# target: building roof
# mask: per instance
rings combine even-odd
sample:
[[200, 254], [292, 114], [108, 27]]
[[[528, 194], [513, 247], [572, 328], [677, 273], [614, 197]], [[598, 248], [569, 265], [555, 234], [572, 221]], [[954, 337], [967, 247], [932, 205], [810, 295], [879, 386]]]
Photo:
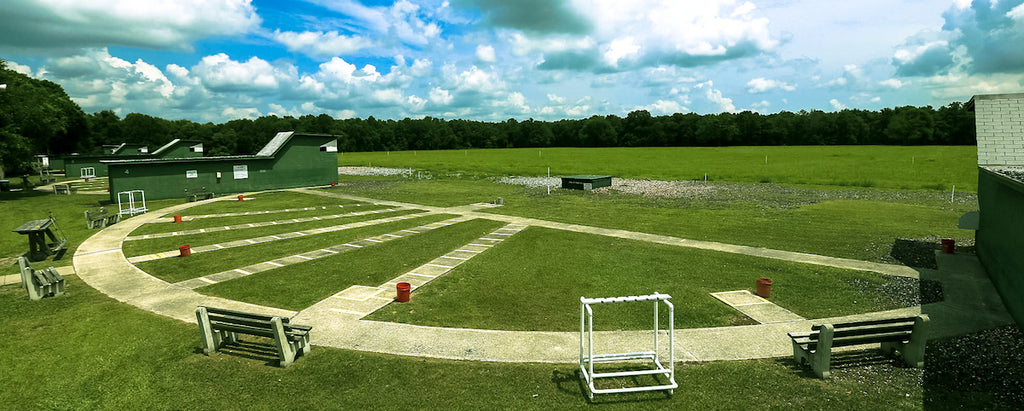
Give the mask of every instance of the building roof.
[[326, 139], [334, 140], [338, 137], [332, 135], [301, 133], [296, 133], [292, 130], [287, 132], [280, 132], [258, 152], [254, 155], [257, 157], [274, 157], [280, 149], [286, 145], [286, 143], [296, 136], [313, 137], [322, 137]]
[[156, 156], [160, 156], [164, 151], [167, 151], [179, 144], [191, 144], [189, 145], [201, 144], [201, 141], [195, 140], [189, 140], [173, 139], [173, 140], [162, 146], [156, 150], [149, 154]]
[[288, 132], [280, 132], [258, 152], [254, 155], [242, 155], [199, 157], [172, 159], [146, 158], [138, 159], [117, 159], [101, 160], [102, 163], [111, 164], [140, 164], [163, 163], [194, 162], [204, 162], [230, 160], [262, 160], [273, 159], [281, 149], [286, 146], [293, 136], [312, 137], [322, 137], [333, 140], [337, 137], [330, 135], [297, 133], [290, 131]]
[[975, 95], [965, 104], [965, 108], [969, 111], [975, 111], [975, 102], [978, 100], [1003, 99], [1019, 99], [1024, 98], [1024, 93], [1005, 93], [1001, 94], [989, 94]]

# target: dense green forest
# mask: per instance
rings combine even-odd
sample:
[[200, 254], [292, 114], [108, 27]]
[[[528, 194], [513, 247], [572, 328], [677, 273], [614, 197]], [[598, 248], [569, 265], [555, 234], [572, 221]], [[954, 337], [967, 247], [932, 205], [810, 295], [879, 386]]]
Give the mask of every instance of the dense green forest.
[[339, 149], [343, 151], [386, 151], [480, 148], [553, 147], [801, 145], [975, 145], [974, 115], [958, 101], [939, 108], [906, 106], [875, 111], [848, 109], [835, 112], [807, 111], [766, 114], [750, 112], [699, 115], [694, 113], [653, 116], [646, 110], [631, 111], [624, 117], [611, 115], [553, 121], [510, 119], [499, 123], [454, 119], [450, 120], [428, 117], [420, 119], [384, 120], [369, 118], [335, 119], [326, 114], [291, 117], [264, 116], [256, 119], [238, 119], [219, 124], [165, 119], [132, 112], [122, 118], [110, 109], [87, 115], [66, 94], [60, 86], [50, 81], [34, 79], [7, 69], [0, 59], [0, 84], [9, 84], [0, 94], [0, 159], [7, 170], [21, 172], [34, 154], [94, 153], [104, 144], [141, 143], [156, 147], [176, 138], [203, 141], [208, 155], [253, 154], [279, 131], [295, 130], [301, 132], [333, 134], [339, 136]]

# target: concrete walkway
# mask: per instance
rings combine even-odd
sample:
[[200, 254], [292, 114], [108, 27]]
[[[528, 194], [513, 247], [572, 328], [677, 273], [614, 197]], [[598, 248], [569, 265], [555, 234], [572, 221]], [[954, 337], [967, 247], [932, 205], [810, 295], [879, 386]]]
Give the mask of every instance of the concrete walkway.
[[[572, 363], [579, 359], [579, 336], [577, 332], [529, 332], [430, 327], [362, 320], [358, 314], [326, 309], [328, 302], [317, 303], [299, 313], [203, 295], [188, 288], [171, 284], [155, 278], [131, 265], [120, 250], [121, 243], [130, 232], [140, 225], [158, 220], [161, 216], [215, 199], [178, 205], [130, 218], [102, 230], [84, 242], [75, 254], [74, 263], [77, 273], [87, 284], [116, 299], [156, 313], [189, 322], [195, 322], [194, 310], [197, 305], [212, 305], [218, 307], [294, 317], [296, 323], [313, 325], [312, 343], [316, 345], [393, 354], [483, 361]], [[932, 315], [932, 338], [962, 334], [1012, 323], [983, 269], [974, 256], [938, 254], [939, 270], [917, 270], [907, 267], [791, 252], [692, 240], [619, 230], [484, 213], [478, 211], [484, 204], [458, 207], [434, 207], [368, 199], [317, 190], [295, 190], [321, 195], [460, 215], [465, 218], [484, 218], [508, 222], [519, 230], [531, 225], [666, 244], [727, 252], [806, 263], [943, 281], [946, 301], [917, 307], [830, 319], [801, 320], [744, 326], [676, 330], [676, 359], [683, 361], [732, 360], [792, 356], [787, 332], [810, 330], [811, 323], [866, 319], [897, 315], [913, 315], [923, 312]], [[651, 345], [651, 331], [596, 332], [597, 345], [602, 352], [632, 351]], [[362, 298], [387, 299], [377, 291], [354, 290]]]

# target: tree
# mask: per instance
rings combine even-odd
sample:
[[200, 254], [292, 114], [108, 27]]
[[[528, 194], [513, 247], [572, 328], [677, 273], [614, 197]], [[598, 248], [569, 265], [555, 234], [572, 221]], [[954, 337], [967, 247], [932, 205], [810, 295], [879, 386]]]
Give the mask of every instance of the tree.
[[896, 114], [892, 116], [885, 130], [885, 134], [891, 143], [906, 145], [911, 145], [932, 144], [934, 132], [934, 120], [930, 112], [930, 106], [927, 110], [911, 106], [896, 108]]
[[611, 123], [604, 117], [594, 115], [586, 120], [579, 132], [579, 139], [582, 144], [589, 147], [607, 147], [614, 146], [617, 141], [617, 137], [616, 132]]
[[78, 105], [72, 101], [58, 84], [45, 80], [35, 79], [7, 68], [6, 61], [0, 59], [0, 84], [7, 84], [0, 92], [0, 155], [0, 169], [20, 173], [28, 170], [28, 166], [32, 161], [32, 155], [41, 153], [56, 154], [75, 151], [78, 141], [87, 135], [88, 127], [84, 113]]

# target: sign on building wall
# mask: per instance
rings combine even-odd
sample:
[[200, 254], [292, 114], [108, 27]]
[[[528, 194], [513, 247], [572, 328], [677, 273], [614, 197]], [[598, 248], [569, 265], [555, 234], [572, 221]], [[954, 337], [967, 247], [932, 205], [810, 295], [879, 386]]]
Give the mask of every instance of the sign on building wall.
[[233, 167], [234, 179], [247, 179], [248, 176], [247, 165], [234, 165]]
[[198, 174], [197, 170], [186, 170], [186, 178], [197, 178], [198, 176]]

